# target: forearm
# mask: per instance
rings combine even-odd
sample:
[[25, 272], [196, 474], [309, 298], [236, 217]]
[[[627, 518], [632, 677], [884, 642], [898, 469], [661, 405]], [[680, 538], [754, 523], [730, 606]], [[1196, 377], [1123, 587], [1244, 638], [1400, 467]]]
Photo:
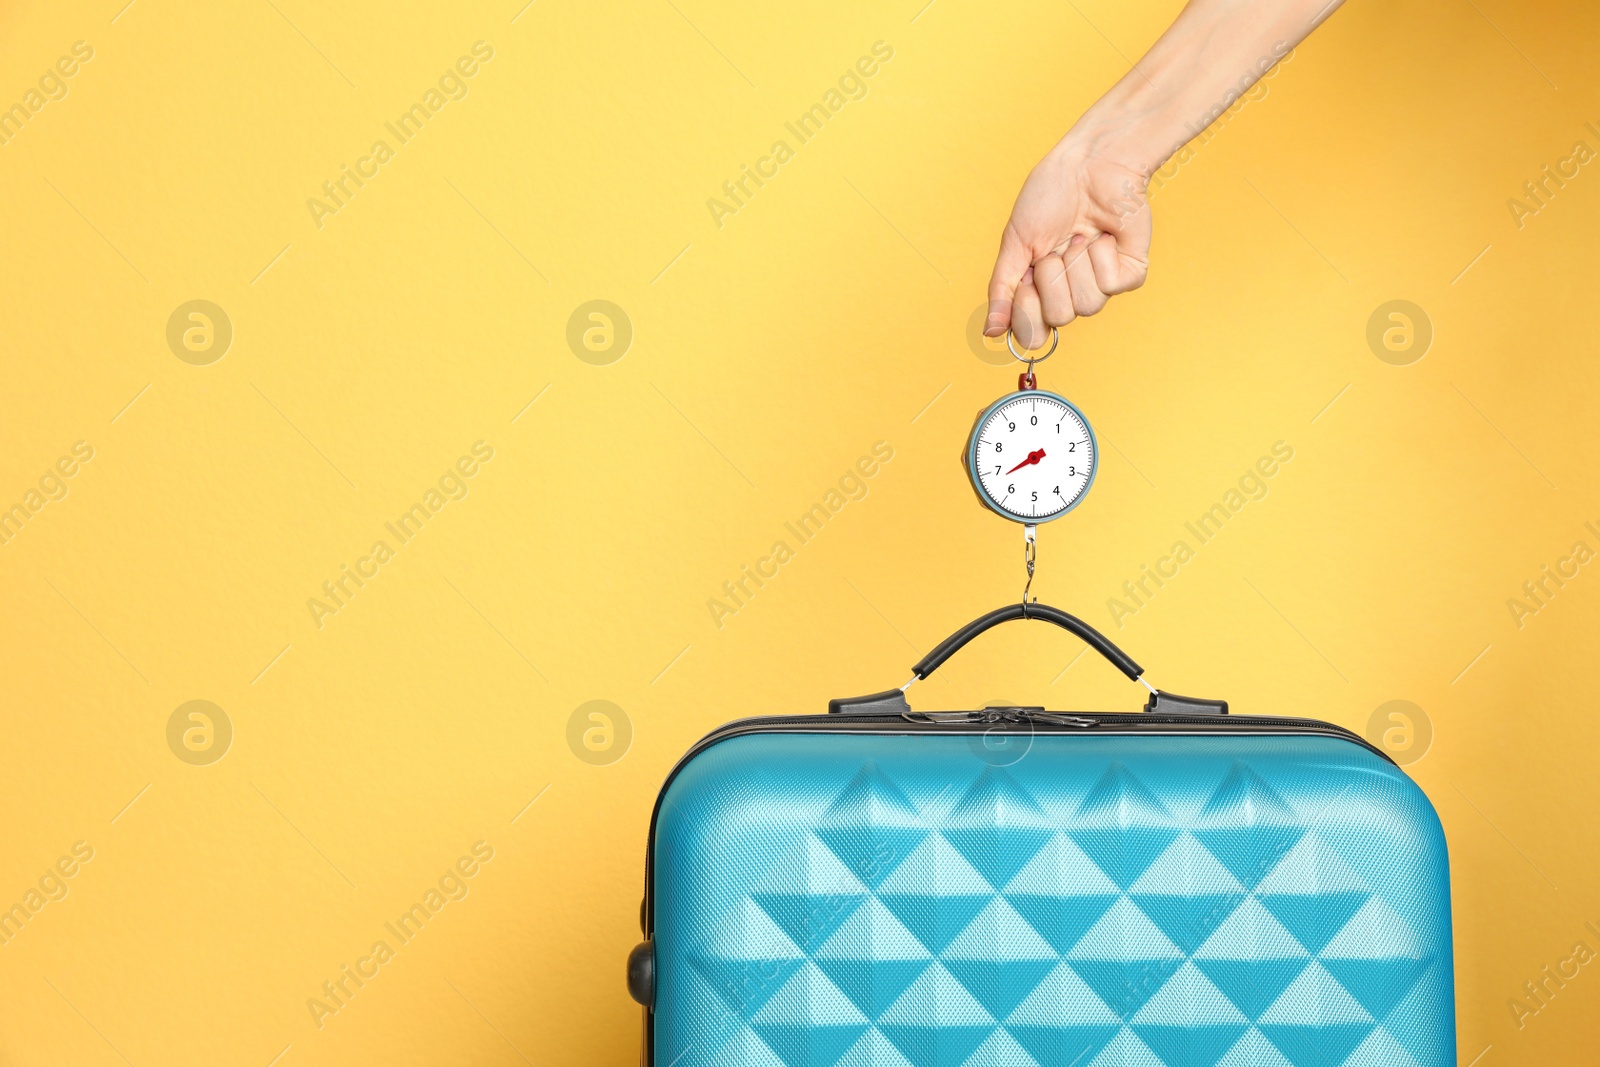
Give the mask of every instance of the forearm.
[[1136, 66], [1082, 116], [1054, 150], [1070, 156], [1108, 158], [1142, 174], [1146, 180], [1171, 156], [1230, 106], [1343, 2], [1338, 0], [1193, 0]]

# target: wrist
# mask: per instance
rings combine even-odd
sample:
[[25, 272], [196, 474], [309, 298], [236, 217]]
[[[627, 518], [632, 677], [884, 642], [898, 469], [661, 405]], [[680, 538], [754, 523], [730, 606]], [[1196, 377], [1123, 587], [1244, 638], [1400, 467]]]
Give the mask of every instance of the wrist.
[[1082, 116], [1052, 150], [1051, 154], [1067, 165], [1110, 164], [1136, 172], [1148, 178], [1162, 162], [1153, 146], [1148, 143], [1148, 116], [1130, 112], [1102, 101]]
[[1052, 151], [1063, 161], [1078, 164], [1091, 160], [1112, 164], [1137, 173], [1148, 180], [1161, 165], [1194, 135], [1186, 131], [1178, 115], [1178, 102], [1134, 70], [1082, 115]]
[[1070, 171], [1110, 167], [1139, 177], [1141, 189], [1165, 159], [1165, 153], [1157, 152], [1149, 142], [1142, 124], [1126, 118], [1090, 114], [1085, 115], [1047, 154], [1047, 158], [1057, 167]]

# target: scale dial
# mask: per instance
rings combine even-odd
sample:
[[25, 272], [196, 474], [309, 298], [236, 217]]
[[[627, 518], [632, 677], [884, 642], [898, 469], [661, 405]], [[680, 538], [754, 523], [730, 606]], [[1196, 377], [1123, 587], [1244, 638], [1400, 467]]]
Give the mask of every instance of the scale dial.
[[973, 427], [964, 459], [967, 473], [982, 503], [1001, 516], [1023, 524], [1037, 524], [1057, 519], [1078, 505], [1094, 480], [1098, 458], [1097, 443], [1088, 421], [1074, 405], [1057, 394], [1040, 390], [1024, 390], [1001, 398], [980, 414]]

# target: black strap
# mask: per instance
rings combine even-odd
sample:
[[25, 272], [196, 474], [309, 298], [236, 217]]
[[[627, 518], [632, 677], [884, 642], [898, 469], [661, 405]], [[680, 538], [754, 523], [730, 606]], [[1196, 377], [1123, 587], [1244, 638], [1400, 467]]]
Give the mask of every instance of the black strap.
[[1096, 629], [1074, 615], [1053, 607], [1036, 603], [1026, 604], [1017, 603], [995, 610], [964, 626], [942, 642], [912, 668], [917, 679], [924, 679], [976, 636], [1001, 623], [1019, 619], [1041, 620], [1055, 624], [1079, 637], [1108, 660], [1130, 679], [1138, 680], [1144, 670], [1130, 657]]

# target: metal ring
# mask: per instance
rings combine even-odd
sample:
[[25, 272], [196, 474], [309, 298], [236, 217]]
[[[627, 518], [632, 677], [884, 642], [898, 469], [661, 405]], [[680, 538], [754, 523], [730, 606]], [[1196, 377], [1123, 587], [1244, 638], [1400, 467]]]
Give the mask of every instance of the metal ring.
[[1052, 342], [1049, 349], [1041, 356], [1026, 356], [1018, 353], [1013, 343], [1013, 335], [1009, 328], [1006, 334], [1006, 342], [1009, 352], [1016, 360], [1031, 364], [1042, 362], [1049, 358], [1055, 351], [1059, 343], [1060, 336], [1058, 327], [1050, 327], [1052, 338]]

